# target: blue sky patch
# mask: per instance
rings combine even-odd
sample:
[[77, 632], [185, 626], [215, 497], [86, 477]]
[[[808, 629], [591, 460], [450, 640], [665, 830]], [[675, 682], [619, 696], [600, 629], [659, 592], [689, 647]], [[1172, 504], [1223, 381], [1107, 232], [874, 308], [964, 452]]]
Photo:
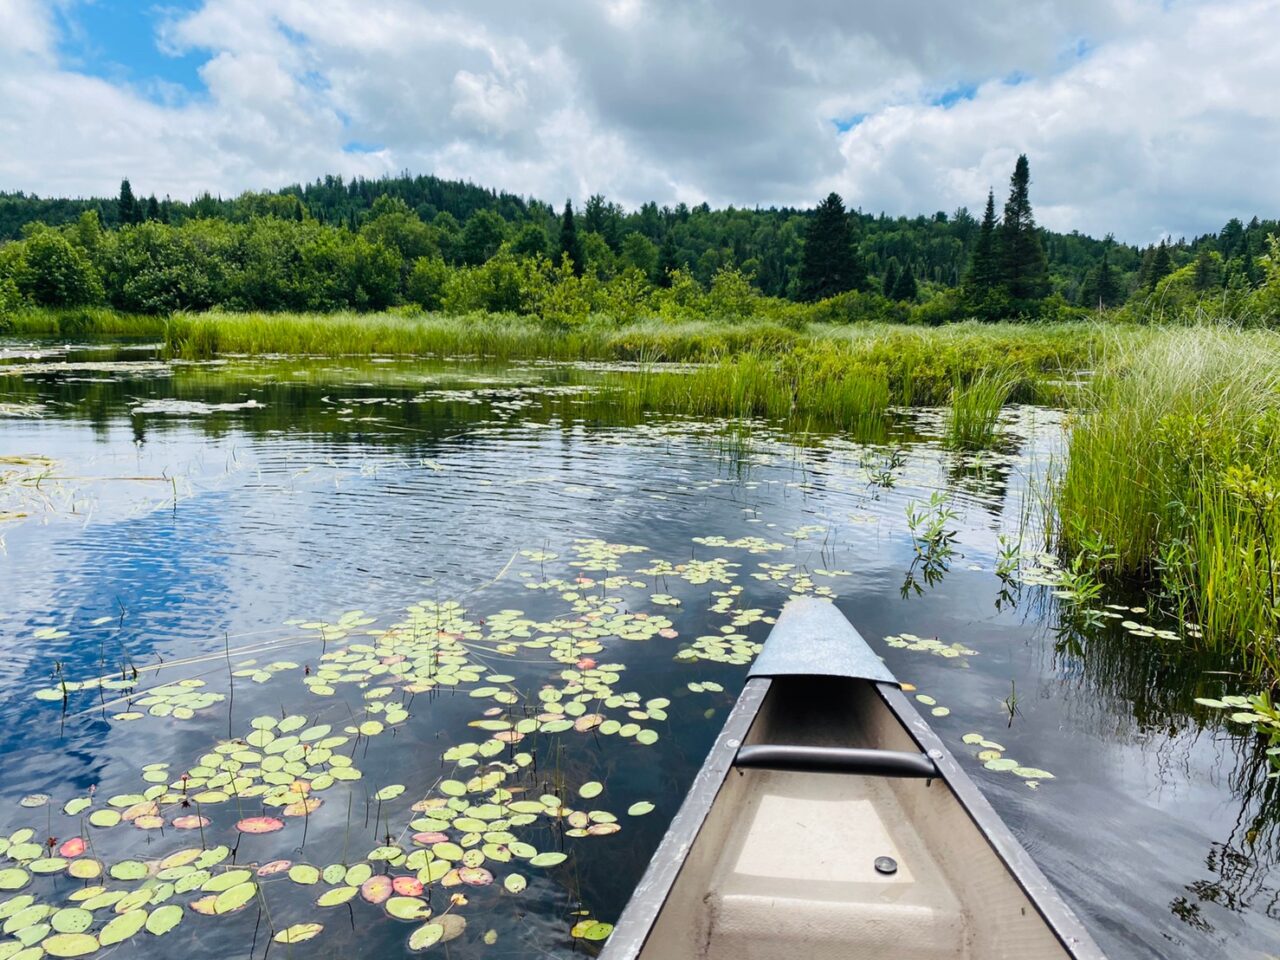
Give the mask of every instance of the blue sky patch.
[[832, 122], [839, 132], [843, 133], [853, 129], [869, 117], [869, 113], [858, 113], [846, 118], [832, 118]]
[[385, 149], [385, 145], [381, 144], [356, 141], [350, 141], [343, 145], [343, 151], [350, 154], [368, 154], [380, 152]]
[[197, 71], [206, 58], [195, 52], [173, 57], [159, 48], [157, 28], [167, 19], [198, 7], [201, 0], [174, 0], [160, 5], [143, 0], [80, 0], [59, 8], [61, 24], [60, 52], [65, 68], [118, 83], [128, 83], [154, 99], [163, 90], [176, 88], [196, 94], [204, 88]]
[[973, 100], [979, 86], [975, 83], [963, 83], [950, 87], [931, 99], [930, 103], [935, 106], [940, 106], [947, 109], [960, 102]]

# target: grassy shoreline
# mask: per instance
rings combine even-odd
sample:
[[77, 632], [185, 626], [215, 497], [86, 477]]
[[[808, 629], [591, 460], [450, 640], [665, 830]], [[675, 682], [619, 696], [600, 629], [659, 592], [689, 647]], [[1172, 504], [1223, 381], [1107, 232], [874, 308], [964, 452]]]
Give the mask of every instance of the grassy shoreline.
[[870, 436], [890, 406], [949, 406], [948, 443], [958, 450], [989, 445], [1000, 409], [1008, 402], [1060, 402], [1072, 409], [1068, 462], [1060, 482], [1047, 492], [1053, 513], [1049, 545], [1090, 578], [1135, 577], [1156, 585], [1164, 605], [1199, 624], [1205, 645], [1240, 650], [1261, 673], [1280, 677], [1280, 333], [1213, 326], [1174, 329], [1098, 322], [1043, 324], [957, 324], [931, 328], [871, 323], [849, 325], [691, 322], [592, 323], [560, 330], [523, 317], [500, 315], [446, 316], [405, 311], [358, 315], [211, 313], [155, 318], [96, 311], [26, 311], [15, 316], [8, 332], [17, 336], [130, 337], [161, 340], [170, 355], [190, 360], [225, 355], [368, 356], [372, 355], [481, 356], [500, 360], [625, 361], [639, 365], [635, 372], [603, 375], [622, 407], [712, 417], [769, 417], [803, 427], [826, 425]]

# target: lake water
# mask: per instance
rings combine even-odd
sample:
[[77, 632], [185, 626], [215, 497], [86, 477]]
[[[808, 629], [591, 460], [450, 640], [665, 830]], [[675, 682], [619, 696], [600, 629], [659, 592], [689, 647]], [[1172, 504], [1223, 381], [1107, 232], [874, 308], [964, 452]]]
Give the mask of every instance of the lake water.
[[[771, 425], [622, 418], [585, 367], [477, 362], [244, 360], [170, 365], [151, 348], [0, 344], [0, 839], [0, 960], [36, 960], [41, 943], [69, 950], [122, 939], [130, 957], [246, 957], [282, 950], [320, 957], [399, 956], [417, 945], [453, 958], [594, 955], [605, 924], [615, 921], [739, 691], [750, 654], [789, 595], [830, 595], [921, 701], [922, 710], [1107, 952], [1115, 958], [1267, 958], [1280, 950], [1275, 787], [1260, 748], [1192, 699], [1244, 691], [1219, 663], [1189, 655], [1145, 594], [1107, 595], [1090, 617], [1057, 596], [1030, 532], [1014, 572], [1011, 546], [1038, 521], [1029, 486], [1062, 461], [1062, 414], [1032, 407], [1007, 412], [999, 451], [963, 458], [942, 449], [937, 411], [898, 412], [875, 436], [790, 435]], [[953, 552], [921, 559], [907, 511], [952, 510]]]

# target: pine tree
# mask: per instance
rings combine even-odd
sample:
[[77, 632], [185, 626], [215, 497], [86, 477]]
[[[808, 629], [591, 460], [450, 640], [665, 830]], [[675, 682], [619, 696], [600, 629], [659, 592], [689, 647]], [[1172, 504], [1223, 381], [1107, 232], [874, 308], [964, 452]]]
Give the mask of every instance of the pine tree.
[[1148, 291], [1154, 291], [1159, 281], [1172, 272], [1173, 268], [1171, 259], [1166, 242], [1162, 240], [1156, 249], [1151, 261], [1151, 265], [1146, 279]]
[[819, 204], [807, 229], [799, 278], [801, 299], [812, 302], [830, 297], [847, 291], [864, 289], [866, 285], [865, 269], [855, 251], [853, 230], [841, 197], [833, 192]]
[[160, 217], [158, 200], [154, 194], [148, 198], [146, 209], [145, 219], [149, 221], [157, 221]]
[[888, 298], [893, 298], [894, 292], [897, 285], [899, 274], [898, 263], [896, 258], [890, 258], [883, 277], [882, 284], [882, 291], [884, 296]]
[[671, 287], [671, 273], [679, 267], [678, 251], [675, 243], [673, 230], [667, 229], [659, 251], [657, 284], [662, 287]]
[[1017, 160], [1010, 182], [1010, 194], [1005, 206], [1001, 226], [998, 232], [1002, 279], [1016, 313], [1038, 313], [1039, 302], [1048, 294], [1049, 288], [1046, 258], [1035, 223], [1029, 198], [1029, 163], [1024, 153]]
[[989, 192], [985, 211], [974, 249], [962, 284], [966, 311], [982, 319], [997, 319], [1001, 303], [1005, 299], [1002, 295], [1002, 274], [998, 246], [998, 226], [995, 214], [993, 190]]
[[896, 301], [914, 302], [918, 294], [918, 287], [910, 262], [898, 276], [893, 290], [892, 299]]
[[582, 276], [585, 264], [581, 240], [577, 233], [571, 200], [566, 200], [560, 231], [560, 251], [562, 256], [567, 255], [570, 259], [575, 276]]
[[1122, 299], [1119, 278], [1109, 262], [1110, 250], [1110, 237], [1108, 237], [1099, 262], [1087, 275], [1081, 291], [1081, 305], [1090, 308], [1102, 309], [1116, 305]]
[[1205, 292], [1219, 284], [1217, 265], [1207, 244], [1200, 248], [1195, 264], [1193, 278], [1193, 288], [1198, 292]]
[[139, 217], [138, 205], [131, 188], [130, 181], [126, 178], [121, 182], [117, 206], [117, 215], [121, 226], [133, 224], [138, 221]]

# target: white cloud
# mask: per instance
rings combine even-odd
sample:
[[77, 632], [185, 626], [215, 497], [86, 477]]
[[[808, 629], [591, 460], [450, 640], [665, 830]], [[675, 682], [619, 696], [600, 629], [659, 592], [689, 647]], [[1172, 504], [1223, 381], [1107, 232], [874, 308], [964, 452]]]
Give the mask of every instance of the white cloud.
[[[1271, 92], [1279, 59], [1271, 39], [1280, 34], [1280, 0], [992, 0], [983, 4], [850, 4], [841, 0], [706, 0], [568, 0], [467, 2], [404, 0], [205, 0], [195, 12], [171, 14], [154, 39], [165, 51], [197, 55], [203, 91], [161, 101], [143, 90], [76, 73], [59, 60], [53, 0], [0, 0], [0, 188], [57, 193], [110, 193], [125, 173], [141, 191], [178, 195], [269, 187], [330, 172], [373, 175], [405, 169], [459, 177], [551, 200], [599, 191], [632, 206], [644, 200], [807, 205], [832, 188], [863, 209], [911, 214], [981, 204], [989, 184], [1000, 194], [1017, 152], [1030, 153], [1038, 218], [1047, 225], [1138, 239], [1216, 229], [1227, 217], [1280, 210], [1280, 180], [1271, 175], [1280, 135], [1280, 101]], [[82, 0], [60, 0], [68, 17]], [[843, 133], [835, 120], [862, 119]]]

